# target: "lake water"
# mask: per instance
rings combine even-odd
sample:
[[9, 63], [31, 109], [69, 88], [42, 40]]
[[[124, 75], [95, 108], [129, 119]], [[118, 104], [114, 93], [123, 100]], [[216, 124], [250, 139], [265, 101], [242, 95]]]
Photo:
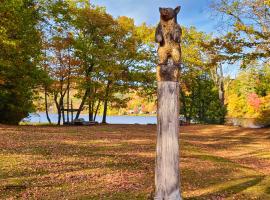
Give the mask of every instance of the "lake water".
[[[107, 123], [112, 124], [157, 124], [157, 120], [155, 116], [107, 116]], [[24, 120], [31, 123], [48, 123], [45, 113], [37, 113], [35, 114], [30, 114], [30, 116], [29, 117]], [[58, 115], [56, 114], [50, 114], [50, 118], [53, 123], [57, 123], [58, 117]], [[81, 114], [80, 117], [81, 118], [85, 119], [85, 121], [88, 121], [88, 115], [86, 114]], [[102, 121], [102, 117], [98, 115], [96, 121], [100, 122]]]

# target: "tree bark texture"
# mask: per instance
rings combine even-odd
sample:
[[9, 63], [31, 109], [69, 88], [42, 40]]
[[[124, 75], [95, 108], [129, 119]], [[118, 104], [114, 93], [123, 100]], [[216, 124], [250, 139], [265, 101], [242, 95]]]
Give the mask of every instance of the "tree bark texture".
[[45, 85], [45, 91], [44, 95], [45, 97], [45, 110], [47, 119], [49, 123], [50, 124], [51, 124], [51, 120], [49, 116], [48, 105], [48, 97], [47, 88]]
[[58, 93], [54, 94], [54, 102], [55, 102], [58, 114], [58, 120], [57, 125], [60, 125], [61, 123], [61, 108], [58, 102], [57, 97], [58, 99], [58, 94], [56, 94]]
[[179, 145], [178, 141], [179, 127], [179, 82], [166, 81], [164, 82], [158, 82], [158, 122], [157, 145], [156, 170], [155, 174], [156, 194], [155, 200], [180, 200], [179, 177]]
[[107, 116], [108, 102], [109, 98], [108, 100], [109, 95], [109, 91], [111, 83], [111, 81], [108, 81], [106, 88], [104, 100], [104, 104], [103, 113], [102, 123], [108, 123], [106, 122]]
[[81, 103], [79, 107], [79, 110], [78, 110], [75, 118], [76, 120], [79, 119], [81, 112], [83, 109], [85, 102], [87, 99], [88, 93], [89, 95], [89, 91], [88, 88], [85, 92], [85, 93], [82, 99]]
[[224, 85], [224, 81], [223, 68], [221, 64], [219, 67], [220, 71], [219, 86], [219, 99], [221, 103], [221, 104], [224, 108], [225, 104], [225, 94]]
[[97, 114], [100, 106], [101, 100], [99, 98], [98, 103], [98, 104], [95, 111], [94, 117], [94, 121], [96, 121]]

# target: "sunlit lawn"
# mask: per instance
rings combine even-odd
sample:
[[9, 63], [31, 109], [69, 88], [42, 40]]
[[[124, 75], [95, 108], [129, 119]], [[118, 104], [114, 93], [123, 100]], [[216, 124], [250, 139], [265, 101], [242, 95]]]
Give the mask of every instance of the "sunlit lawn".
[[[105, 125], [107, 126], [83, 127], [35, 127], [23, 126], [19, 127], [5, 126], [0, 126], [0, 199], [114, 199], [118, 200], [148, 199], [154, 188], [155, 138], [156, 126], [124, 125]], [[255, 199], [270, 200], [270, 129], [255, 130], [221, 126], [191, 126], [181, 128], [180, 140], [181, 144], [181, 190], [185, 199], [210, 199], [214, 200], [231, 199]]]

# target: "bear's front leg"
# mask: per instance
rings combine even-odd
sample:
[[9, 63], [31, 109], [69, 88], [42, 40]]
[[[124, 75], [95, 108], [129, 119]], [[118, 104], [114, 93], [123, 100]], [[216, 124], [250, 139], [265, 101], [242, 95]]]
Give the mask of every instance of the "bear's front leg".
[[161, 45], [164, 43], [163, 35], [162, 28], [161, 24], [160, 23], [156, 29], [155, 36], [155, 41]]
[[179, 44], [180, 44], [181, 40], [182, 33], [182, 29], [181, 29], [180, 25], [177, 24], [175, 29], [172, 35], [172, 37], [173, 41], [174, 41]]
[[180, 45], [179, 47], [175, 47], [172, 49], [172, 53], [171, 53], [174, 65], [180, 67], [181, 63], [181, 52]]
[[167, 48], [163, 47], [160, 47], [158, 50], [159, 61], [159, 65], [166, 65], [168, 62], [168, 52]]

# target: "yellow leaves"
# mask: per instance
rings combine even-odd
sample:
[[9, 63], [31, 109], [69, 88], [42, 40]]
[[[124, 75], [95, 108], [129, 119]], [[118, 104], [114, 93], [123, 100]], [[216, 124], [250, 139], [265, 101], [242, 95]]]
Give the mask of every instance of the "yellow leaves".
[[149, 44], [154, 43], [155, 29], [155, 27], [152, 27], [148, 26], [144, 23], [141, 25], [136, 27], [136, 34], [139, 39]]
[[266, 96], [261, 98], [261, 102], [262, 106], [260, 108], [260, 112], [258, 114], [258, 121], [263, 124], [270, 124], [270, 94]]
[[182, 55], [183, 63], [188, 66], [190, 67], [194, 66], [198, 67], [202, 67], [204, 66], [204, 62], [203, 58], [204, 50], [201, 43], [206, 42], [206, 41], [209, 36], [204, 33], [197, 31], [195, 27], [188, 28], [184, 28], [183, 26], [182, 45]]
[[240, 73], [236, 79], [231, 82], [229, 87], [226, 92], [227, 96], [226, 99], [228, 107], [228, 116], [236, 118], [249, 118], [254, 119], [259, 122], [259, 125], [265, 125], [270, 124], [270, 96], [269, 89], [268, 85], [267, 72], [261, 69], [250, 69]]
[[260, 113], [254, 106], [249, 103], [248, 98], [246, 95], [242, 94], [243, 95], [238, 95], [234, 93], [229, 95], [228, 95], [226, 100], [228, 112], [228, 117], [231, 118], [256, 118], [258, 117]]
[[270, 7], [270, 0], [264, 0], [264, 3], [268, 6]]
[[237, 118], [239, 117], [243, 117], [243, 108], [246, 106], [246, 102], [244, 98], [240, 97], [239, 97], [235, 94], [233, 94], [228, 96], [226, 101], [227, 105], [228, 113], [228, 117], [233, 117]]
[[117, 20], [118, 23], [123, 30], [128, 31], [132, 31], [134, 28], [134, 19], [124, 16], [120, 16]]
[[255, 32], [254, 27], [252, 25], [248, 25], [250, 26], [244, 24], [241, 22], [237, 21], [234, 26], [236, 31], [243, 31], [247, 33], [248, 34], [254, 34]]
[[238, 96], [235, 94], [228, 96], [227, 103], [228, 107], [228, 117], [231, 118], [231, 117], [236, 118], [256, 118], [261, 114], [254, 107], [248, 104], [246, 98], [242, 96]]
[[10, 48], [15, 47], [17, 43], [16, 40], [11, 40], [8, 36], [5, 28], [0, 26], [0, 44], [7, 47], [4, 48]]
[[237, 21], [234, 26], [235, 26], [237, 30], [245, 30], [245, 25], [244, 25], [238, 21]]
[[66, 1], [70, 6], [75, 8], [76, 7], [90, 8], [91, 6], [91, 5], [89, 0], [66, 0]]
[[192, 92], [191, 91], [187, 91], [186, 90], [185, 95], [188, 96], [192, 95]]

